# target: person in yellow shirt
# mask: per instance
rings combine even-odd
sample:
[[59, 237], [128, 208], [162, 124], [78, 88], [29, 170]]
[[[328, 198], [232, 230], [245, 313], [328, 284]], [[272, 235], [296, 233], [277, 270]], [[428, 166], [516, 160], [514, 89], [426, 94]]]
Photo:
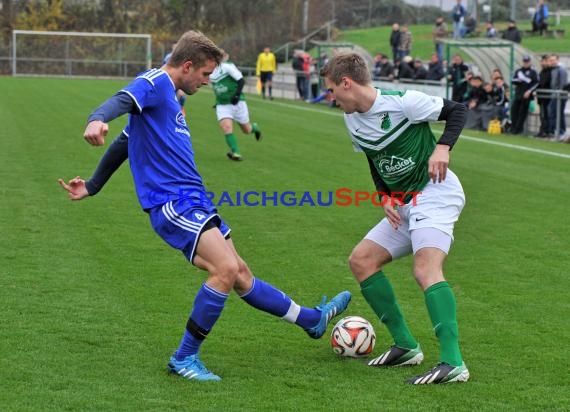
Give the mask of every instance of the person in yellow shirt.
[[262, 96], [265, 100], [266, 96], [266, 83], [267, 85], [269, 98], [273, 101], [272, 92], [272, 78], [277, 69], [277, 64], [275, 55], [271, 51], [270, 47], [265, 47], [258, 57], [256, 67], [256, 74], [260, 79], [261, 84], [262, 88]]

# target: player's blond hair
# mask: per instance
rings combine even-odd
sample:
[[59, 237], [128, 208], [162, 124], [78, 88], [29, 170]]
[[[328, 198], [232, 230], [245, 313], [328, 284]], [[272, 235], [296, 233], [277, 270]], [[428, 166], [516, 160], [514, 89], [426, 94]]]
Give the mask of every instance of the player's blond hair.
[[352, 52], [344, 52], [333, 56], [329, 62], [321, 69], [320, 74], [323, 77], [327, 78], [335, 84], [339, 85], [343, 77], [349, 77], [355, 82], [362, 85], [368, 85], [371, 81], [370, 71], [363, 57], [356, 53]]
[[198, 31], [188, 31], [183, 34], [177, 42], [177, 43], [167, 64], [173, 67], [179, 67], [186, 61], [191, 61], [195, 67], [202, 67], [210, 60], [214, 60], [218, 65], [222, 61], [223, 55], [223, 50], [218, 47], [214, 42], [202, 33]]

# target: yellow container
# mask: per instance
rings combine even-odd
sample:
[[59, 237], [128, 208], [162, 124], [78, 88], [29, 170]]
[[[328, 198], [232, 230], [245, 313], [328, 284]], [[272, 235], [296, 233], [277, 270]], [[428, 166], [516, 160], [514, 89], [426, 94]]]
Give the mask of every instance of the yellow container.
[[501, 134], [501, 123], [498, 119], [494, 119], [489, 122], [487, 133], [491, 135], [496, 135]]

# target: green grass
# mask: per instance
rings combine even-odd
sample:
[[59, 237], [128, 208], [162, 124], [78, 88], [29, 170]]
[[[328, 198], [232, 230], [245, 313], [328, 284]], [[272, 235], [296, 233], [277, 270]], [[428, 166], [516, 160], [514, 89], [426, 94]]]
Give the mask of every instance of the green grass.
[[[359, 45], [374, 55], [378, 53], [383, 53], [391, 56], [391, 48], [389, 44], [391, 29], [390, 25], [366, 29], [344, 30], [338, 40], [349, 42]], [[567, 53], [570, 47], [570, 18], [561, 18], [561, 22], [560, 26], [552, 25], [552, 28], [560, 28], [565, 29], [565, 37], [559, 38], [523, 37], [522, 44], [526, 48], [538, 54], [549, 53]], [[434, 51], [432, 36], [433, 25], [427, 25], [411, 25], [409, 28], [413, 36], [412, 49], [412, 55], [427, 61]], [[530, 22], [522, 22], [517, 25], [522, 30], [531, 30]], [[498, 30], [504, 30], [507, 25], [504, 21], [494, 24]], [[479, 30], [484, 33], [486, 29], [484, 24], [479, 26]], [[448, 23], [448, 29], [452, 31], [452, 25]]]
[[[461, 177], [468, 203], [456, 228], [456, 240], [445, 271], [457, 297], [462, 348], [473, 379], [465, 385], [435, 387], [408, 387], [402, 380], [435, 364], [439, 355], [421, 294], [411, 275], [410, 258], [390, 264], [387, 270], [409, 322], [426, 353], [426, 366], [395, 370], [369, 369], [362, 361], [338, 358], [332, 353], [327, 339], [313, 341], [297, 328], [248, 307], [233, 294], [202, 352], [207, 366], [224, 378], [219, 384], [189, 382], [166, 374], [166, 362], [178, 344], [195, 292], [205, 276], [153, 233], [146, 216], [138, 206], [128, 167], [124, 166], [98, 196], [78, 203], [70, 202], [56, 183], [57, 177], [89, 176], [104, 149], [89, 147], [81, 137], [88, 113], [123, 85], [124, 81], [0, 78], [0, 175], [2, 179], [0, 199], [0, 406], [6, 411], [39, 410], [410, 410], [567, 410], [570, 403], [566, 344], [570, 340], [569, 321], [568, 200], [570, 196], [570, 146], [509, 136], [490, 137], [468, 130], [452, 152], [452, 169]], [[246, 161], [236, 164], [225, 159], [226, 147], [215, 120], [210, 89], [188, 99], [187, 110], [198, 166], [210, 191], [330, 191], [340, 187], [373, 190], [366, 162], [351, 149], [339, 111], [280, 100], [270, 102], [249, 98], [251, 117], [262, 126], [266, 138], [259, 144], [250, 136], [238, 135]], [[352, 248], [383, 213], [368, 203], [358, 207], [222, 207], [220, 213], [232, 227], [236, 246], [258, 276], [285, 290], [301, 305], [315, 305], [322, 295], [349, 289], [355, 295], [347, 314], [358, 314], [374, 321], [378, 337], [376, 354], [392, 343], [364, 301], [345, 263]], [[108, 141], [122, 129], [123, 119], [112, 122]], [[487, 142], [519, 146], [548, 153], [524, 151]]]

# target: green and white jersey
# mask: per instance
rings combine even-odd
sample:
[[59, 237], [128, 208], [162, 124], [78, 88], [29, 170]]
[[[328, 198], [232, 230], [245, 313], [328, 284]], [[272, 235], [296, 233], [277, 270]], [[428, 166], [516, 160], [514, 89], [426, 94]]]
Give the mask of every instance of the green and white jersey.
[[[443, 107], [443, 99], [416, 91], [390, 91], [378, 89], [375, 101], [368, 112], [345, 114], [344, 119], [354, 145], [366, 153], [372, 160], [377, 171], [390, 190], [407, 193], [421, 191], [429, 180], [428, 169], [428, 161], [435, 148], [436, 140], [429, 126], [429, 121], [437, 121]], [[405, 201], [409, 200], [410, 196], [406, 197]]]
[[[216, 98], [216, 104], [222, 105], [231, 104], [231, 98], [235, 95], [237, 88], [237, 82], [244, 77], [235, 64], [229, 61], [225, 61], [218, 66], [216, 68], [209, 77], [210, 81], [212, 84]], [[240, 100], [246, 100], [242, 92], [240, 95]]]

